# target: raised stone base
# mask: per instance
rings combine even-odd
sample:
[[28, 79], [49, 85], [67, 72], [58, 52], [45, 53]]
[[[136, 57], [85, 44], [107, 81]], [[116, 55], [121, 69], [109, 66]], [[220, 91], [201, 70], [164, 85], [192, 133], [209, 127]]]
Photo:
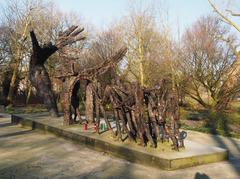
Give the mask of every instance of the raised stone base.
[[88, 131], [83, 131], [83, 127], [80, 125], [67, 126], [63, 126], [63, 118], [51, 118], [45, 113], [40, 114], [36, 114], [22, 115], [17, 116], [13, 115], [12, 120], [13, 123], [19, 123], [25, 127], [30, 127], [33, 129], [39, 129], [44, 131], [49, 132], [62, 137], [76, 141], [98, 151], [102, 151], [110, 154], [114, 156], [122, 158], [132, 162], [138, 163], [151, 166], [156, 167], [167, 170], [172, 170], [210, 163], [226, 160], [228, 159], [228, 154], [227, 150], [220, 148], [216, 147], [204, 146], [197, 143], [193, 141], [185, 140], [185, 149], [181, 149], [179, 152], [170, 150], [170, 143], [159, 144], [159, 148], [141, 147], [134, 143], [126, 142], [114, 141], [109, 132], [106, 132], [100, 135], [93, 132], [92, 126], [89, 127]]

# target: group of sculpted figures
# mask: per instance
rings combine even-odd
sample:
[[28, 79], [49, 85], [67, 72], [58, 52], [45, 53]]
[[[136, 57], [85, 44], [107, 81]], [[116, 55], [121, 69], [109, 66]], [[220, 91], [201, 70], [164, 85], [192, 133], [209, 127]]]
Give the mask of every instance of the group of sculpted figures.
[[[122, 48], [107, 60], [99, 64], [92, 68], [85, 69], [81, 71], [77, 71], [72, 63], [71, 70], [56, 77], [62, 82], [61, 102], [64, 115], [64, 124], [68, 125], [85, 122], [94, 123], [96, 126], [96, 131], [100, 134], [99, 128], [101, 119], [104, 120], [108, 128], [116, 138], [122, 141], [128, 138], [130, 141], [134, 141], [144, 146], [150, 143], [151, 147], [156, 147], [159, 143], [170, 140], [174, 150], [179, 150], [179, 147], [184, 147], [184, 140], [186, 137], [186, 131], [179, 132], [179, 113], [178, 100], [174, 92], [166, 87], [167, 80], [162, 80], [153, 88], [146, 88], [137, 83], [124, 82], [120, 79], [113, 79], [111, 84], [103, 86], [97, 79], [98, 76], [102, 75], [119, 63], [127, 52], [127, 48]], [[30, 79], [35, 88], [39, 91], [39, 95], [43, 97], [45, 105], [49, 109], [51, 116], [57, 116], [58, 114], [56, 103], [51, 87], [51, 82], [47, 72], [44, 66], [44, 62], [55, 52], [65, 46], [86, 38], [80, 33], [84, 30], [77, 26], [73, 26], [64, 32], [60, 33], [55, 45], [50, 43], [40, 46], [35, 35], [34, 30], [30, 32], [33, 50], [30, 63]], [[79, 110], [79, 95], [80, 85], [83, 82], [90, 84], [93, 95], [94, 114], [95, 118], [94, 121], [82, 120]], [[104, 106], [111, 104], [114, 124], [114, 126], [110, 123]]]

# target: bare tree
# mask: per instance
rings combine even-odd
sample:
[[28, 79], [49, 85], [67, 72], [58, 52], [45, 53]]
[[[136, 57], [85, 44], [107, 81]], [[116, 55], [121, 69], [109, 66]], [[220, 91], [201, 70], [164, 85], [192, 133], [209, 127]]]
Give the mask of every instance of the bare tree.
[[9, 103], [12, 103], [14, 92], [16, 85], [17, 76], [19, 71], [20, 64], [23, 57], [24, 51], [23, 47], [25, 47], [28, 30], [30, 23], [31, 18], [30, 11], [30, 3], [24, 2], [20, 3], [16, 1], [9, 1], [5, 9], [4, 8], [5, 25], [8, 29], [8, 34], [10, 38], [9, 40], [9, 44], [11, 51], [12, 58], [11, 60], [13, 64], [13, 72], [10, 85], [7, 99]]
[[236, 23], [229, 17], [227, 16], [230, 15], [232, 17], [239, 17], [240, 15], [240, 13], [233, 12], [233, 11], [229, 9], [225, 9], [225, 12], [221, 12], [221, 10], [214, 4], [212, 0], [208, 0], [209, 3], [216, 13], [220, 16], [222, 20], [228, 24], [233, 27], [238, 31], [240, 32], [240, 26]]
[[12, 57], [10, 56], [12, 56], [10, 44], [9, 42], [10, 42], [9, 28], [4, 26], [3, 26], [1, 27], [0, 28], [0, 65], [3, 65], [8, 64]]
[[[61, 31], [69, 26], [70, 23], [79, 23], [79, 19], [72, 13], [71, 15], [61, 12], [57, 9], [52, 1], [34, 0], [23, 0], [19, 1], [15, 0], [11, 0], [6, 3], [3, 9], [2, 13], [1, 24], [1, 32], [0, 46], [1, 50], [0, 58], [3, 59], [4, 57], [4, 63], [10, 65], [13, 72], [11, 76], [11, 81], [9, 90], [8, 95], [8, 102], [11, 103], [13, 102], [14, 90], [17, 86], [16, 80], [16, 76], [23, 74], [22, 76], [27, 79], [28, 73], [28, 66], [30, 59], [30, 49], [31, 44], [30, 39], [28, 35], [30, 28], [35, 29], [35, 34], [39, 37], [37, 38], [43, 39], [41, 43], [46, 43], [50, 41], [56, 41], [57, 36], [59, 31]], [[50, 57], [51, 59], [45, 65], [48, 72], [51, 80], [54, 73], [54, 68], [64, 60], [59, 61], [56, 53]], [[30, 82], [31, 81], [27, 81], [28, 90], [27, 94], [28, 98], [31, 96], [32, 88]]]
[[186, 31], [183, 39], [184, 45], [182, 55], [183, 61], [179, 63], [184, 79], [187, 80], [185, 90], [188, 95], [204, 107], [209, 109], [224, 110], [232, 99], [240, 91], [239, 78], [239, 63], [236, 54], [236, 45], [235, 40], [222, 25], [220, 21], [214, 17], [209, 16], [200, 18], [191, 28]]
[[124, 39], [123, 39], [125, 44], [129, 49], [126, 56], [126, 66], [123, 70], [123, 75], [127, 76], [130, 81], [138, 81], [142, 86], [147, 87], [155, 85], [164, 76], [171, 71], [169, 63], [172, 55], [172, 43], [171, 39], [168, 34], [163, 30], [166, 30], [162, 27], [163, 23], [160, 25], [157, 24], [157, 17], [158, 17], [152, 4], [146, 7], [142, 4], [139, 8], [138, 5], [134, 5], [130, 10], [129, 15], [122, 20], [122, 24], [120, 25], [122, 28]]
[[35, 34], [33, 30], [30, 33], [32, 44], [32, 49], [33, 49], [30, 62], [29, 69], [29, 74], [30, 80], [32, 84], [37, 90], [38, 91], [40, 96], [44, 98], [44, 103], [48, 109], [50, 113], [51, 116], [58, 116], [58, 112], [56, 103], [55, 98], [53, 93], [50, 79], [47, 71], [44, 65], [44, 64], [50, 56], [58, 50], [61, 49], [67, 45], [71, 44], [77, 41], [79, 41], [85, 39], [85, 37], [83, 37], [81, 33], [83, 30], [82, 28], [78, 28], [78, 26], [72, 26], [67, 30], [62, 33], [60, 33], [55, 45], [54, 43], [54, 45], [50, 42], [41, 46], [40, 46]]
[[[94, 38], [89, 40], [88, 44], [88, 48], [83, 50], [82, 57], [80, 57], [80, 61], [82, 68], [82, 69], [91, 68], [96, 66], [96, 64], [100, 64], [107, 61], [108, 60], [113, 57], [116, 53], [123, 45], [121, 38], [118, 34], [115, 28], [112, 28], [106, 31], [102, 32], [101, 32], [94, 36]], [[87, 82], [86, 91], [86, 101], [85, 105], [86, 111], [86, 118], [87, 118], [89, 122], [93, 122], [93, 114], [94, 106], [93, 101], [94, 103], [93, 85], [91, 80]], [[95, 81], [101, 82], [102, 86], [104, 89], [106, 85], [111, 83], [111, 80], [115, 78], [118, 70], [117, 65], [113, 68], [111, 68], [103, 74], [94, 78]]]

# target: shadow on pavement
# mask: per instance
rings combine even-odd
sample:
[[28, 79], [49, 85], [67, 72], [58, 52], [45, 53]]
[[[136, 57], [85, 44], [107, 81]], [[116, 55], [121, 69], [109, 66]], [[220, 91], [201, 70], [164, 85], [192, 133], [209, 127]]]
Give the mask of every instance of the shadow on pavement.
[[21, 135], [27, 134], [33, 131], [31, 128], [30, 130], [24, 131], [22, 131], [11, 133], [0, 135], [0, 138], [11, 137]]
[[[91, 179], [94, 178], [112, 178], [116, 179], [120, 178], [129, 179], [135, 179], [136, 177], [136, 176], [132, 174], [132, 165], [125, 164], [120, 167], [118, 166], [119, 167], [110, 166], [108, 161], [106, 161], [98, 167], [93, 169], [88, 172], [82, 174], [74, 177], [75, 178]], [[137, 176], [137, 178], [141, 178], [141, 176]]]
[[210, 179], [210, 177], [204, 173], [201, 173], [197, 172], [194, 177], [194, 179]]
[[[211, 131], [213, 135], [212, 136], [212, 137], [219, 147], [223, 148], [228, 150], [229, 154], [229, 158], [228, 162], [236, 172], [236, 173], [240, 174], [240, 143], [238, 144], [233, 138], [229, 137], [223, 138], [225, 137], [221, 137], [218, 135], [214, 135], [218, 133], [217, 129], [216, 124], [213, 124], [212, 131]], [[230, 131], [228, 125], [228, 120], [224, 119], [222, 123], [221, 122], [222, 128], [224, 133], [222, 134], [225, 136], [230, 136]]]
[[0, 128], [12, 126], [15, 124], [9, 123], [0, 123]]

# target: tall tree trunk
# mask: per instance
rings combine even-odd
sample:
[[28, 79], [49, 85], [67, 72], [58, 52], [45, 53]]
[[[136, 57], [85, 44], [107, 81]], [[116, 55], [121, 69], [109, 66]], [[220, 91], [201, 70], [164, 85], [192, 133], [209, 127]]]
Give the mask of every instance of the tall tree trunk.
[[[50, 113], [51, 116], [53, 117], [57, 117], [58, 115], [58, 111], [54, 94], [52, 90], [50, 78], [49, 79], [48, 73], [43, 64], [33, 65], [35, 64], [30, 63], [29, 72], [29, 78], [32, 84], [37, 90], [39, 96], [43, 98], [44, 104]], [[31, 59], [31, 61], [33, 60], [35, 59]], [[32, 58], [34, 58], [33, 56]]]
[[28, 91], [25, 104], [28, 105], [30, 98], [32, 94], [32, 87], [28, 79]]
[[7, 100], [8, 104], [13, 104], [13, 100], [14, 92], [16, 85], [18, 71], [19, 65], [19, 61], [21, 60], [17, 60], [16, 64], [14, 65], [13, 74], [11, 78], [11, 80], [8, 93]]
[[52, 89], [51, 83], [48, 72], [47, 71], [44, 65], [48, 58], [59, 49], [60, 49], [69, 44], [71, 44], [77, 41], [85, 39], [86, 38], [81, 36], [82, 28], [78, 28], [78, 26], [73, 26], [71, 27], [65, 31], [60, 33], [55, 45], [54, 45], [50, 42], [41, 46], [39, 44], [35, 34], [33, 30], [30, 33], [32, 44], [32, 51], [29, 68], [29, 78], [32, 84], [37, 90], [38, 93], [40, 97], [42, 97], [45, 105], [49, 111], [51, 116], [54, 117], [58, 116], [58, 111], [55, 98]]
[[18, 37], [17, 33], [15, 37], [13, 37], [17, 40], [14, 42], [16, 42], [15, 46], [17, 50], [15, 58], [16, 60], [13, 70], [13, 74], [11, 80], [9, 90], [7, 99], [8, 103], [12, 104], [13, 102], [14, 90], [16, 86], [17, 77], [20, 64], [21, 64], [22, 54], [23, 53], [22, 50], [21, 46], [23, 46], [23, 44], [27, 35], [27, 30], [29, 26], [31, 17], [29, 16], [28, 16], [25, 22], [25, 27], [24, 25], [23, 33], [19, 35], [21, 35], [20, 39], [18, 39]]
[[88, 83], [86, 89], [86, 105], [85, 109], [86, 107], [85, 111], [86, 119], [87, 119], [89, 123], [93, 123], [94, 122], [93, 115], [94, 110], [93, 101], [93, 88], [92, 83]]
[[30, 79], [32, 85], [36, 88], [37, 91], [39, 96], [43, 98], [44, 103], [49, 112], [52, 117], [57, 117], [58, 115], [58, 111], [55, 98], [52, 90], [51, 83], [48, 73], [44, 65], [44, 64], [49, 57], [56, 51], [57, 51], [57, 47], [52, 45], [53, 44], [49, 44], [43, 47], [40, 47], [38, 43], [37, 39], [33, 31], [30, 32], [30, 33], [32, 41], [33, 51], [31, 55], [30, 63], [29, 68], [29, 81]]

